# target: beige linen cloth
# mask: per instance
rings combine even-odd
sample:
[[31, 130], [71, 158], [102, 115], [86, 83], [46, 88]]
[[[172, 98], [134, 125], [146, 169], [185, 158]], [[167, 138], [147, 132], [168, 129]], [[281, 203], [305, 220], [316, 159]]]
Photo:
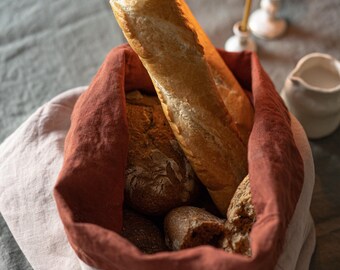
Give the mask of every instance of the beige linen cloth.
[[[91, 270], [95, 269], [82, 262], [73, 251], [67, 240], [53, 197], [53, 189], [62, 164], [64, 140], [70, 125], [70, 116], [77, 98], [87, 87], [79, 87], [63, 93], [41, 107], [28, 119], [9, 137], [0, 145], [0, 210], [18, 244], [34, 269], [67, 269], [71, 270], [86, 269]], [[292, 128], [295, 140], [304, 162], [304, 183], [298, 203], [291, 222], [287, 231], [284, 250], [275, 269], [308, 269], [311, 255], [315, 245], [315, 235], [314, 226], [309, 210], [314, 183], [314, 168], [312, 154], [305, 134], [299, 123], [292, 116]]]

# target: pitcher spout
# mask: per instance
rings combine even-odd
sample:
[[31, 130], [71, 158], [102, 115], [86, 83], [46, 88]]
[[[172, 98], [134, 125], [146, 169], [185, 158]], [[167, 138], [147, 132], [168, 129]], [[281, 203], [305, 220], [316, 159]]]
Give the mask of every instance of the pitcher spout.
[[291, 75], [291, 79], [294, 84], [301, 84], [308, 89], [318, 91], [332, 92], [335, 91], [340, 90], [340, 62], [331, 56], [326, 54], [318, 53], [314, 53], [307, 55], [300, 60]]
[[312, 53], [302, 58], [297, 64], [295, 68], [288, 77], [282, 90], [281, 95], [291, 113], [293, 113], [303, 126], [309, 138], [320, 138], [330, 134], [340, 125], [340, 62], [331, 56], [326, 54], [318, 53]]

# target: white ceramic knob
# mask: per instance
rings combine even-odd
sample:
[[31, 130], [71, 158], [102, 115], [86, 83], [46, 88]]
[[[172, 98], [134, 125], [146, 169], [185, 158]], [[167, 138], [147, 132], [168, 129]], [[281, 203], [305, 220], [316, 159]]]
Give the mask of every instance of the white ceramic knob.
[[250, 35], [250, 31], [249, 30], [245, 31], [241, 31], [241, 22], [237, 22], [233, 27], [234, 36], [231, 37], [226, 41], [225, 46], [225, 50], [228, 51], [234, 52], [238, 52], [246, 50], [252, 51], [256, 51], [257, 49], [256, 43], [253, 41]]
[[277, 18], [277, 14], [280, 6], [279, 0], [261, 0], [261, 8], [252, 13], [249, 19], [249, 27], [252, 33], [253, 34], [258, 37], [268, 39], [273, 39], [278, 37], [282, 35], [286, 31], [287, 27], [287, 22], [283, 19]]

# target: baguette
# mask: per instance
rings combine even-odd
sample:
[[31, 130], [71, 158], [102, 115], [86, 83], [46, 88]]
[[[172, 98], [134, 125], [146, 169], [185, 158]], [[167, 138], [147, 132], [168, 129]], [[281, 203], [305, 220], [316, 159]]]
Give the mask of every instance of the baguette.
[[208, 37], [203, 30], [185, 2], [184, 1], [180, 1], [184, 16], [192, 26], [197, 35], [198, 41], [202, 46], [204, 51], [204, 56], [210, 69], [219, 94], [231, 117], [234, 122], [243, 142], [247, 144], [248, 140], [253, 124], [254, 110], [248, 98], [240, 85], [221, 57]]
[[[238, 185], [247, 174], [247, 140], [251, 129], [252, 119], [252, 108], [247, 98], [239, 86], [231, 90], [237, 83], [228, 70], [211, 44], [201, 29], [183, 0], [111, 0], [111, 5], [117, 21], [130, 45], [137, 54], [148, 72], [154, 85], [165, 115], [176, 138], [200, 180], [206, 187], [220, 212], [225, 215], [231, 199]], [[219, 82], [219, 88], [215, 82]]]

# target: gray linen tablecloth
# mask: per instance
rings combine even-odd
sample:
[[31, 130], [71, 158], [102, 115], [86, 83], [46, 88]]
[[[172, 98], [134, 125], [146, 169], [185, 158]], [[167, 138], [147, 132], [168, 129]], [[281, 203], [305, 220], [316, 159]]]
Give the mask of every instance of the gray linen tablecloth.
[[[61, 92], [71, 88], [89, 83], [109, 50], [124, 41], [106, 0], [75, 0], [71, 1], [61, 0], [1, 0], [0, 6], [0, 143], [41, 105]], [[289, 30], [280, 39], [269, 41], [255, 39], [259, 47], [258, 54], [263, 65], [279, 91], [280, 91], [287, 76], [301, 57], [312, 52], [324, 52], [340, 60], [340, 0], [319, 0], [282, 1], [281, 15], [289, 20]], [[316, 171], [316, 184], [313, 196], [311, 211], [316, 224], [317, 245], [310, 269], [340, 269], [340, 183], [340, 128], [334, 134], [321, 140], [310, 141], [315, 161]], [[242, 17], [243, 0], [187, 0], [200, 23], [216, 46], [222, 48], [226, 39], [232, 35], [232, 25]], [[0, 216], [0, 269], [32, 269], [17, 245], [1, 215]], [[259, 0], [253, 2], [253, 10], [259, 7]]]

